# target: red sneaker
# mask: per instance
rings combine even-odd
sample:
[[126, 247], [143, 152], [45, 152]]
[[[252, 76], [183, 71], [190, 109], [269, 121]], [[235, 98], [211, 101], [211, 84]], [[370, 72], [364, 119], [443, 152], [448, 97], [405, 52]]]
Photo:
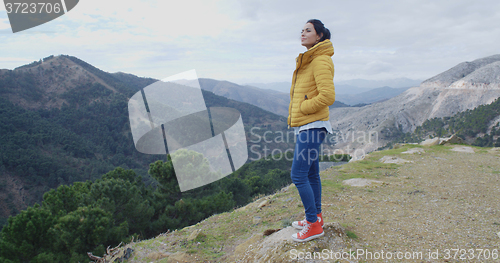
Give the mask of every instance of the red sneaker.
[[313, 239], [318, 238], [324, 235], [324, 232], [320, 223], [319, 220], [317, 222], [311, 223], [306, 221], [306, 223], [303, 228], [299, 233], [295, 234], [292, 235], [292, 239], [295, 241], [300, 242], [304, 242], [309, 241]]
[[[304, 220], [300, 221], [294, 221], [292, 224], [293, 227], [297, 229], [303, 229], [304, 226], [307, 222], [305, 218]], [[322, 213], [318, 214], [317, 213], [318, 220], [320, 223], [323, 228], [323, 226], [324, 224], [322, 216]]]

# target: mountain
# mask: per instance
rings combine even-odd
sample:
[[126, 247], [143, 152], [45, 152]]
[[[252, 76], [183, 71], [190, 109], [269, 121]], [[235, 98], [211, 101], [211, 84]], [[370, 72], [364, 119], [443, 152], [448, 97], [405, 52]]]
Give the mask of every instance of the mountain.
[[[344, 81], [335, 81], [336, 101], [332, 108], [341, 107], [346, 107], [365, 104], [369, 104], [391, 98], [398, 95], [410, 87], [418, 86], [421, 81], [417, 80], [413, 80], [406, 78], [398, 78], [400, 79], [378, 80], [367, 80], [359, 79]], [[248, 84], [244, 87], [250, 87], [255, 91], [255, 86], [272, 98], [280, 97], [278, 103], [284, 105], [283, 100], [289, 101], [288, 95], [290, 89], [291, 83], [287, 82], [277, 82], [275, 83], [254, 83]], [[208, 89], [216, 94], [237, 100], [243, 101], [245, 98], [247, 102], [271, 111], [278, 106], [274, 105], [270, 106], [266, 103], [259, 103], [252, 99], [248, 99], [244, 96], [239, 96], [229, 97], [233, 94], [228, 94], [227, 90], [219, 91], [216, 89]], [[288, 109], [282, 107], [278, 114], [286, 116]], [[238, 89], [234, 85], [242, 87], [234, 83], [233, 88]], [[281, 91], [282, 95], [278, 95]]]
[[355, 94], [347, 94], [343, 93], [339, 94], [336, 94], [337, 98], [342, 101], [349, 105], [365, 104], [369, 104], [389, 99], [398, 95], [407, 90], [409, 88], [393, 88], [386, 86], [384, 87], [376, 88], [363, 92]]
[[364, 89], [372, 89], [385, 86], [396, 88], [412, 87], [417, 86], [423, 81], [421, 80], [415, 80], [407, 78], [395, 78], [397, 79], [377, 80], [353, 79], [352, 80], [336, 81], [336, 85], [345, 86], [356, 87]]
[[275, 91], [281, 93], [289, 93], [291, 85], [291, 82], [274, 82], [270, 83], [247, 83], [243, 86], [248, 86], [257, 87], [261, 89], [270, 90]]
[[[128, 118], [128, 99], [142, 88], [157, 80], [150, 78], [143, 78], [121, 72], [111, 74], [103, 71], [75, 57], [64, 55], [48, 57], [12, 70], [0, 69], [0, 225], [4, 224], [6, 218], [41, 200], [43, 193], [53, 188], [79, 181], [94, 180], [118, 166], [127, 169], [132, 169], [150, 185], [155, 182], [147, 173], [150, 164], [158, 160], [165, 160], [165, 156], [142, 154], [135, 149], [130, 130], [130, 124]], [[240, 102], [216, 95], [206, 90], [201, 90], [207, 107], [233, 107], [241, 113], [248, 144], [249, 161], [261, 158], [273, 153], [283, 152], [293, 146], [293, 140], [276, 140], [288, 132], [285, 118], [247, 103]]]
[[250, 86], [241, 86], [232, 82], [201, 78], [199, 80], [201, 88], [212, 92], [217, 95], [225, 97], [234, 100], [248, 103], [282, 116], [288, 116], [289, 95], [268, 90], [264, 90]]
[[338, 130], [337, 145], [349, 153], [358, 150], [358, 155], [375, 150], [389, 142], [396, 134], [410, 132], [430, 118], [451, 116], [459, 112], [474, 108], [480, 105], [491, 103], [500, 96], [500, 54], [488, 57], [479, 59], [469, 62], [464, 62], [448, 70], [425, 81], [418, 87], [413, 87], [397, 96], [385, 101], [357, 108], [341, 108], [331, 109], [330, 114], [338, 117], [330, 119], [333, 127]]
[[[221, 81], [212, 79], [200, 78], [200, 87], [205, 90], [210, 91], [217, 95], [225, 97], [234, 100], [251, 104], [273, 113], [286, 117], [288, 117], [288, 109], [290, 100], [289, 87], [287, 93], [282, 93], [274, 90], [257, 88], [252, 86], [243, 86], [227, 81]], [[337, 100], [330, 108], [341, 107], [348, 107], [350, 106]]]
[[[369, 80], [361, 79], [345, 80], [341, 81], [335, 80], [336, 92], [342, 94], [356, 94], [366, 92], [372, 89], [386, 86], [394, 88], [401, 88], [418, 86], [421, 82], [421, 80], [416, 80], [405, 78], [395, 78], [397, 79], [377, 80]], [[263, 89], [267, 89], [276, 91], [284, 93], [288, 93], [290, 89], [291, 82], [275, 82], [273, 83], [247, 83], [246, 85], [257, 87]]]
[[405, 143], [409, 142], [414, 143], [420, 142], [430, 138], [440, 137], [441, 138], [453, 136], [457, 136], [464, 140], [465, 143], [483, 147], [500, 147], [500, 97], [490, 104], [481, 105], [471, 110], [460, 112], [450, 117], [445, 117], [441, 118], [437, 117], [424, 121], [422, 125], [417, 127], [413, 132], [401, 133], [401, 135], [390, 143], [392, 145], [395, 143]]

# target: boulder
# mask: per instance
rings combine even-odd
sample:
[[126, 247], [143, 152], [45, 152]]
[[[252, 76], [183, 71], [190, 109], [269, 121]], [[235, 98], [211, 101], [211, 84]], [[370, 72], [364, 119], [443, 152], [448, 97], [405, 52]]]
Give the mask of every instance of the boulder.
[[187, 239], [187, 241], [202, 241], [206, 236], [199, 228], [198, 230], [194, 230]]
[[415, 153], [420, 154], [425, 152], [424, 149], [420, 148], [411, 148], [406, 151], [401, 153], [406, 154], [413, 154]]
[[439, 143], [440, 145], [449, 144], [463, 144], [466, 142], [461, 138], [459, 137], [455, 134], [453, 134], [453, 135], [447, 138], [441, 138], [439, 139]]
[[268, 204], [268, 200], [265, 200], [261, 202], [258, 206], [258, 208], [261, 208], [267, 205]]
[[440, 142], [438, 137], [434, 138], [432, 138], [425, 140], [420, 143], [420, 145], [427, 146], [432, 146], [440, 144], [438, 143]]
[[193, 261], [191, 257], [187, 254], [183, 252], [176, 252], [168, 257], [167, 263], [186, 263], [191, 262]]

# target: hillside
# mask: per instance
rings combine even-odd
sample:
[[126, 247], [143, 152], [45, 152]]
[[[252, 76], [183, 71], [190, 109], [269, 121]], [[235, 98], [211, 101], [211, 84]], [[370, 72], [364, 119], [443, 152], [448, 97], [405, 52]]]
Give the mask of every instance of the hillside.
[[389, 144], [405, 142], [419, 142], [428, 138], [441, 137], [448, 137], [455, 134], [469, 144], [484, 147], [500, 147], [500, 98], [497, 98], [493, 103], [485, 105], [481, 105], [473, 109], [458, 113], [453, 116], [449, 117], [438, 118], [438, 117], [426, 120], [422, 125], [417, 127], [413, 132], [401, 133]]
[[[62, 55], [46, 57], [42, 60], [10, 70], [0, 70], [0, 226], [4, 224], [8, 216], [16, 214], [27, 207], [41, 201], [43, 193], [60, 185], [66, 185], [77, 181], [94, 180], [118, 166], [127, 169], [133, 169], [137, 174], [142, 176], [148, 185], [155, 182], [147, 173], [150, 164], [158, 160], [165, 160], [166, 156], [142, 154], [135, 149], [130, 131], [127, 105], [129, 97], [156, 80], [123, 73], [107, 73], [75, 57]], [[276, 141], [275, 138], [288, 132], [285, 118], [251, 105], [228, 99], [203, 90], [203, 94], [207, 107], [232, 107], [241, 112], [248, 143], [250, 160], [255, 160], [271, 153], [269, 149], [277, 149], [282, 152], [293, 146], [293, 140]]]
[[491, 103], [500, 96], [500, 55], [496, 55], [469, 62], [464, 62], [443, 73], [424, 81], [419, 87], [413, 87], [395, 97], [385, 101], [357, 108], [338, 108], [330, 110], [330, 120], [334, 129], [338, 130], [338, 146], [348, 153], [353, 153], [358, 150], [359, 155], [372, 151], [387, 144], [399, 134], [413, 131], [427, 119], [452, 116], [457, 113], [482, 105]]
[[[303, 262], [324, 262], [318, 259], [334, 262], [342, 252], [349, 257], [349, 262], [372, 262], [374, 257], [381, 259], [381, 253], [391, 257], [388, 262], [455, 262], [461, 254], [456, 255], [451, 249], [463, 249], [473, 262], [491, 261], [493, 255], [498, 260], [498, 243], [500, 239], [500, 204], [496, 200], [500, 183], [500, 148], [481, 148], [456, 145], [424, 147], [413, 145], [405, 145], [396, 149], [372, 152], [364, 160], [351, 162], [339, 167], [333, 167], [321, 173], [323, 188], [323, 213], [325, 220], [325, 236], [310, 242], [298, 243], [291, 241], [289, 236], [296, 231], [290, 227], [291, 221], [304, 218], [303, 208], [296, 188], [291, 185], [272, 195], [264, 196], [250, 204], [232, 211], [215, 215], [195, 225], [179, 230], [162, 234], [152, 239], [133, 242], [118, 248], [115, 252], [124, 251], [129, 248], [133, 250], [127, 262], [295, 262], [301, 258], [317, 256], [315, 260], [307, 260]], [[367, 186], [352, 186], [345, 184], [355, 178], [374, 180]], [[470, 249], [476, 254], [471, 256]]]

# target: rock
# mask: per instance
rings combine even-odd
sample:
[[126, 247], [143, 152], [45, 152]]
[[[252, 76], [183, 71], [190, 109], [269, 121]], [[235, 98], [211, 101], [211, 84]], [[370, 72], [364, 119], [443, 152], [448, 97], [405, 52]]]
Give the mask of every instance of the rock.
[[498, 232], [497, 235], [500, 239], [500, 232]]
[[370, 186], [378, 186], [383, 184], [383, 182], [375, 180], [368, 179], [362, 178], [355, 178], [351, 179], [345, 180], [342, 182], [342, 184], [359, 187]]
[[329, 235], [342, 237], [346, 236], [346, 231], [344, 227], [342, 226], [337, 222], [328, 222], [324, 224], [323, 229], [325, 231], [325, 235]]
[[170, 255], [167, 262], [170, 263], [183, 263], [192, 262], [192, 260], [186, 253], [182, 252], [177, 252], [171, 255]]
[[466, 142], [461, 138], [456, 135], [457, 134], [453, 134], [453, 135], [447, 138], [440, 138], [440, 140], [439, 144], [442, 145], [449, 143], [450, 144], [463, 144]]
[[268, 204], [268, 200], [265, 200], [261, 202], [258, 206], [258, 208], [261, 208], [267, 205]]
[[455, 133], [451, 136], [446, 138], [442, 138], [436, 137], [437, 138], [428, 139], [420, 143], [421, 145], [426, 146], [442, 145], [447, 144], [465, 144], [465, 142], [462, 138], [458, 137]]
[[263, 219], [259, 216], [255, 216], [252, 220], [252, 223], [255, 225], [259, 224], [262, 220]]
[[[314, 240], [315, 241], [301, 243], [295, 242], [291, 239], [292, 235], [298, 232], [298, 230], [291, 227], [287, 227], [268, 236], [262, 239], [259, 237], [252, 237], [252, 238], [236, 248], [234, 259], [239, 259], [230, 262], [299, 262], [290, 257], [291, 250], [294, 249], [298, 251], [320, 251], [319, 248], [327, 248], [333, 251], [338, 251], [347, 246], [345, 241], [346, 233], [345, 229], [338, 223], [334, 223], [326, 222], [323, 227], [325, 233], [324, 236]], [[319, 261], [303, 261], [306, 262], [321, 262]]]
[[425, 146], [431, 146], [438, 145], [439, 143], [439, 138], [437, 137], [435, 138], [433, 138], [425, 140], [420, 143], [420, 145]]
[[280, 191], [281, 192], [287, 192], [289, 189], [291, 185], [287, 185], [287, 186], [282, 188]]
[[197, 229], [199, 230], [194, 230], [187, 239], [187, 241], [201, 241], [207, 236], [200, 230], [202, 229]]
[[352, 157], [349, 161], [349, 162], [353, 162], [357, 161], [364, 160], [366, 156], [365, 154], [360, 154], [362, 155], [352, 155]]
[[388, 156], [384, 156], [380, 159], [379, 160], [380, 162], [388, 164], [403, 164], [408, 162], [412, 162], [413, 161], [406, 160], [398, 157]]
[[412, 154], [416, 153], [420, 154], [425, 152], [424, 149], [420, 148], [411, 148], [406, 151], [401, 153], [406, 154]]
[[450, 150], [452, 151], [468, 153], [475, 153], [473, 149], [473, 148], [466, 146], [457, 146]]

